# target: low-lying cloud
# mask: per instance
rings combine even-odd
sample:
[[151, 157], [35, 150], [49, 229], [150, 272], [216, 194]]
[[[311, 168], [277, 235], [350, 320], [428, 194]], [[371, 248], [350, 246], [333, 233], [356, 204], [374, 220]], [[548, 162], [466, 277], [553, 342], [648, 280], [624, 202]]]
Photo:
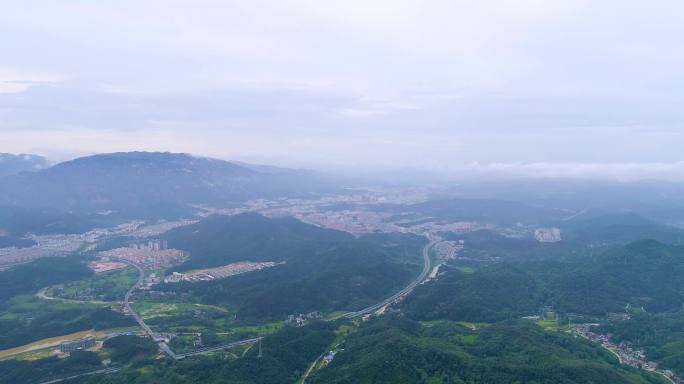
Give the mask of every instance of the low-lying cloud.
[[668, 163], [503, 163], [481, 164], [471, 164], [460, 169], [461, 174], [473, 177], [549, 178], [586, 179], [624, 181], [652, 180], [673, 181], [684, 181], [684, 161]]

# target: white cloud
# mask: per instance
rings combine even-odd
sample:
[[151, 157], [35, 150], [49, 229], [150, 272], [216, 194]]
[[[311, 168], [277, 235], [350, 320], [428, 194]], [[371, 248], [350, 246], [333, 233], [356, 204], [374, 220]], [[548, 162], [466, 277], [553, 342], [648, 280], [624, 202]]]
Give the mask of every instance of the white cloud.
[[634, 181], [648, 179], [674, 181], [684, 181], [684, 161], [667, 163], [663, 162], [623, 163], [542, 163], [512, 163], [470, 164], [459, 170], [469, 176], [488, 177], [510, 177], [543, 178], [595, 179], [600, 180]]
[[[520, 172], [534, 164], [635, 164], [621, 172], [612, 165], [600, 171], [620, 178], [629, 173], [666, 175], [652, 164], [672, 164], [682, 160], [684, 83], [683, 2], [672, 0], [649, 4], [641, 2], [570, 0], [424, 1], [354, 0], [342, 2], [298, 1], [108, 1], [88, 2], [28, 0], [5, 5], [0, 16], [0, 44], [3, 48], [3, 65], [14, 70], [0, 71], [0, 151], [16, 151], [61, 146], [77, 153], [132, 148], [166, 149], [310, 166], [404, 166], [445, 169], [475, 162], [483, 164], [526, 164]], [[599, 172], [587, 165], [568, 168], [568, 172], [590, 175]], [[651, 164], [641, 171], [638, 163]]]

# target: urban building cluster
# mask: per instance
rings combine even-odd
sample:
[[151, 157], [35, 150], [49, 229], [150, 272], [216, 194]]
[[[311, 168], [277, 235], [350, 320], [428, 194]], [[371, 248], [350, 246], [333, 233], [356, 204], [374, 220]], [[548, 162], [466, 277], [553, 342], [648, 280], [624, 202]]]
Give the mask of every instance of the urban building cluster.
[[433, 249], [434, 249], [436, 256], [436, 260], [427, 278], [427, 281], [433, 280], [437, 278], [441, 266], [445, 263], [456, 258], [457, 254], [464, 248], [464, 240], [452, 241], [441, 241], [441, 238], [434, 236], [430, 240], [437, 241]]
[[339, 230], [355, 234], [359, 234], [379, 232], [398, 232], [422, 234], [425, 230], [421, 228], [411, 228], [397, 224], [391, 220], [392, 213], [371, 210], [364, 208], [370, 205], [385, 204], [408, 205], [425, 201], [427, 197], [425, 191], [418, 189], [397, 190], [365, 189], [359, 189], [343, 195], [330, 195], [315, 199], [284, 198], [271, 200], [265, 199], [257, 199], [249, 201], [242, 207], [226, 209], [214, 209], [207, 207], [201, 207], [204, 211], [202, 215], [219, 214], [233, 215], [248, 212], [257, 212], [269, 217], [277, 217], [292, 216], [304, 222], [322, 227]]
[[434, 250], [437, 257], [441, 260], [451, 260], [455, 258], [458, 252], [462, 250], [464, 246], [464, 240], [460, 240], [456, 241], [441, 241], [434, 245]]
[[141, 250], [148, 250], [155, 251], [164, 250], [168, 249], [168, 240], [149, 240], [147, 243], [135, 244], [130, 245], [130, 248]]
[[295, 217], [302, 221], [322, 227], [339, 230], [355, 234], [374, 233], [380, 232], [385, 233], [395, 232], [402, 233], [411, 233], [419, 235], [426, 233], [452, 232], [457, 233], [465, 233], [483, 229], [494, 229], [492, 225], [470, 222], [441, 223], [429, 218], [423, 218], [411, 221], [401, 220], [395, 220], [393, 214], [386, 212], [379, 212], [361, 209], [351, 209], [347, 210], [325, 210], [310, 212], [289, 212]]
[[113, 260], [124, 260], [138, 265], [145, 269], [151, 270], [168, 268], [179, 264], [186, 260], [186, 256], [184, 252], [180, 250], [169, 248], [165, 240], [152, 240], [141, 244], [133, 244], [127, 247], [116, 248], [111, 250], [103, 251], [98, 254], [102, 262], [107, 262]]
[[[134, 220], [109, 228], [99, 228], [80, 234], [61, 234], [39, 235], [29, 234], [27, 238], [33, 240], [36, 244], [30, 247], [19, 248], [15, 247], [0, 248], [0, 268], [16, 264], [28, 262], [38, 258], [52, 256], [63, 256], [81, 250], [92, 250], [96, 244], [105, 238], [124, 235], [135, 237], [151, 237], [156, 236], [175, 228], [196, 223], [199, 220], [182, 219], [184, 220], [168, 221], [147, 225], [142, 221]], [[159, 250], [166, 249], [166, 246], [154, 241], [159, 244]]]
[[486, 229], [491, 230], [495, 228], [494, 225], [474, 222], [462, 222], [442, 223], [434, 221], [425, 221], [419, 224], [412, 225], [408, 227], [408, 232], [420, 235], [424, 233], [438, 233], [442, 232], [465, 233]]
[[[480, 229], [493, 229], [492, 225], [470, 222], [441, 223], [426, 217], [411, 215], [407, 217], [395, 217], [394, 213], [367, 209], [368, 206], [381, 204], [408, 205], [426, 201], [427, 197], [425, 190], [417, 189], [398, 190], [368, 189], [357, 189], [345, 194], [330, 195], [315, 199], [286, 198], [274, 199], [257, 199], [249, 201], [242, 207], [223, 209], [197, 206], [200, 218], [213, 214], [225, 214], [232, 215], [247, 212], [257, 212], [269, 217], [291, 216], [310, 224], [357, 234], [384, 232], [412, 233], [422, 235], [427, 232], [449, 232], [464, 233]], [[132, 221], [110, 228], [93, 230], [82, 234], [30, 236], [37, 244], [27, 248], [0, 248], [0, 267], [30, 261], [36, 258], [57, 255], [65, 255], [76, 251], [93, 249], [99, 241], [107, 237], [124, 235], [141, 238], [147, 238], [157, 236], [171, 229], [196, 223], [198, 219], [183, 219], [146, 224], [141, 221]], [[152, 247], [148, 244], [138, 244], [139, 248], [130, 249], [124, 248], [108, 251], [110, 256], [139, 262], [148, 256], [144, 252], [166, 250], [167, 246], [159, 241], [153, 241]], [[173, 254], [153, 255], [156, 261], [148, 260], [151, 265], [160, 262], [159, 267], [168, 266]], [[545, 239], [553, 239], [553, 233], [549, 234], [540, 228], [540, 236]], [[102, 268], [104, 272], [115, 265], [93, 265], [94, 268]]]
[[272, 267], [285, 263], [265, 262], [258, 262], [242, 261], [214, 268], [205, 269], [190, 271], [182, 273], [178, 272], [174, 272], [169, 276], [164, 279], [164, 283], [177, 283], [182, 281], [193, 282], [209, 281], [219, 279], [225, 278], [240, 274]]
[[378, 232], [409, 232], [406, 228], [398, 226], [385, 220], [392, 214], [360, 210], [344, 210], [340, 211], [293, 212], [292, 213], [296, 218], [304, 222], [327, 228], [348, 232], [354, 234], [358, 234]]
[[96, 229], [80, 234], [72, 234], [28, 235], [27, 238], [34, 241], [36, 244], [30, 247], [20, 248], [14, 247], [0, 248], [0, 267], [27, 262], [38, 258], [52, 256], [63, 256], [76, 251], [82, 248], [87, 248], [94, 245], [99, 241], [107, 237], [121, 235], [131, 232], [141, 225], [142, 221], [132, 221], [110, 228], [102, 228]]

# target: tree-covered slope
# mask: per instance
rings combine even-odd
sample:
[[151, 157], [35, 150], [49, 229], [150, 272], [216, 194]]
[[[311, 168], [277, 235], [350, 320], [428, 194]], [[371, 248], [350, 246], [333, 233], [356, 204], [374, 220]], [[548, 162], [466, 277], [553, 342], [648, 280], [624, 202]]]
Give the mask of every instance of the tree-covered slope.
[[537, 313], [543, 304], [545, 299], [542, 286], [536, 279], [525, 271], [511, 264], [500, 264], [472, 273], [464, 273], [456, 269], [449, 269], [437, 282], [426, 284], [418, 288], [403, 304], [402, 309], [411, 317], [424, 320], [447, 319], [462, 321], [489, 322], [500, 321]]
[[629, 368], [621, 367], [610, 353], [595, 346], [562, 333], [548, 332], [534, 324], [522, 322], [504, 322], [474, 330], [449, 322], [438, 322], [425, 325], [406, 319], [391, 317], [374, 320], [364, 325], [347, 339], [343, 349], [328, 366], [316, 372], [307, 382], [314, 383], [465, 383], [550, 383], [664, 383], [661, 378]]
[[627, 304], [645, 308], [649, 311], [663, 311], [680, 308], [684, 302], [684, 278], [684, 247], [663, 244], [652, 240], [642, 240], [592, 256], [571, 262], [547, 266], [541, 264], [529, 269], [533, 273], [546, 278], [548, 287], [554, 295], [555, 302], [562, 308], [570, 312], [600, 314], [623, 310]]
[[659, 223], [634, 213], [611, 213], [612, 214], [589, 215], [582, 215], [570, 220], [558, 223], [563, 231], [563, 240], [591, 244], [604, 244], [613, 245], [624, 244], [644, 239], [650, 239], [668, 243], [684, 243], [684, 230], [679, 228]]
[[92, 275], [92, 271], [86, 267], [84, 263], [73, 258], [42, 258], [29, 263], [20, 265], [0, 272], [0, 304], [16, 295], [23, 294], [33, 293], [44, 287], [72, 280], [77, 280]]
[[238, 307], [238, 320], [260, 321], [282, 319], [289, 314], [314, 311], [355, 310], [374, 303], [401, 289], [420, 272], [421, 264], [420, 248], [425, 240], [417, 236], [399, 235], [374, 235], [355, 238], [345, 233], [320, 228], [289, 218], [271, 219], [255, 214], [245, 214], [236, 216], [219, 216], [211, 217], [195, 225], [170, 232], [167, 236], [172, 246], [190, 251], [190, 259], [180, 270], [217, 266], [239, 261], [273, 261], [282, 263], [274, 267], [210, 282], [167, 284], [159, 289], [180, 294], [191, 294], [206, 303], [234, 305]]
[[192, 258], [179, 269], [203, 268], [224, 265], [232, 262], [245, 260], [256, 261], [284, 261], [300, 257], [302, 252], [316, 243], [345, 242], [353, 241], [353, 237], [346, 233], [310, 225], [290, 217], [270, 219], [256, 213], [247, 213], [234, 216], [213, 215], [193, 225], [175, 229], [165, 234], [170, 246], [188, 251]]
[[41, 339], [66, 335], [76, 332], [85, 331], [93, 329], [97, 330], [129, 326], [134, 326], [135, 322], [131, 317], [118, 312], [114, 312], [110, 308], [99, 305], [75, 303], [64, 303], [54, 300], [44, 300], [30, 296], [18, 296], [0, 306], [3, 315], [0, 319], [0, 349], [5, 349], [27, 344]]
[[638, 307], [642, 307], [651, 312], [660, 312], [680, 308], [684, 303], [684, 249], [680, 246], [672, 246], [649, 240], [644, 240], [602, 252], [558, 260], [549, 259], [532, 261], [516, 260], [485, 266], [470, 274], [460, 272], [456, 269], [449, 269], [437, 280], [419, 287], [402, 305], [409, 316], [418, 319], [448, 318], [454, 320], [477, 321], [495, 321], [537, 313], [545, 306], [550, 306], [561, 312], [597, 315], [622, 311], [627, 304]]

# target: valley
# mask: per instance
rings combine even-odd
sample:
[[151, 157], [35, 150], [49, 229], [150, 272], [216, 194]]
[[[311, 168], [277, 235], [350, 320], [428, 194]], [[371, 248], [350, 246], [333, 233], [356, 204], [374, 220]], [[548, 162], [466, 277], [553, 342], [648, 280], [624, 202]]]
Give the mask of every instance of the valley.
[[3, 1], [0, 17], [0, 384], [684, 384], [684, 114], [684, 1], [466, 0], [240, 1], [236, 0]]
[[[16, 238], [35, 242], [27, 247], [3, 247], [4, 255], [32, 255], [6, 263], [2, 276], [0, 367], [9, 372], [0, 382], [13, 382], [24, 376], [30, 383], [66, 382], [118, 384], [128, 376], [146, 382], [167, 374], [190, 383], [204, 371], [211, 376], [229, 374], [253, 383], [310, 382], [436, 382], [497, 380], [503, 382], [517, 378], [547, 382], [614, 380], [629, 383], [676, 382], [682, 373], [672, 349], [661, 341], [646, 343], [621, 328], [639, 318], [624, 308], [640, 308], [651, 316], [664, 317], [684, 304], [681, 276], [684, 252], [676, 240], [684, 231], [636, 215], [583, 213], [574, 215], [563, 209], [499, 200], [436, 197], [431, 189], [360, 188], [308, 196], [249, 199], [231, 202], [227, 207], [178, 202], [176, 214], [159, 217], [113, 204], [105, 216], [108, 226], [99, 218], [85, 223], [96, 227], [66, 232], [44, 230], [90, 214], [57, 213], [11, 231]], [[660, 365], [632, 364], [618, 352], [607, 351], [590, 336], [607, 330], [623, 330], [616, 345], [639, 346], [644, 360]], [[59, 353], [61, 342], [77, 342], [84, 337], [93, 337], [96, 348]], [[507, 339], [527, 340], [513, 350], [507, 342], [493, 364], [487, 351]], [[545, 364], [560, 360], [569, 363], [548, 370], [534, 371], [533, 355]], [[426, 356], [443, 361], [441, 368], [429, 364]], [[113, 359], [117, 347], [131, 350]], [[215, 372], [213, 368], [218, 360], [227, 364]], [[382, 333], [382, 341], [373, 342], [375, 332]], [[63, 375], [50, 374], [57, 368]]]

